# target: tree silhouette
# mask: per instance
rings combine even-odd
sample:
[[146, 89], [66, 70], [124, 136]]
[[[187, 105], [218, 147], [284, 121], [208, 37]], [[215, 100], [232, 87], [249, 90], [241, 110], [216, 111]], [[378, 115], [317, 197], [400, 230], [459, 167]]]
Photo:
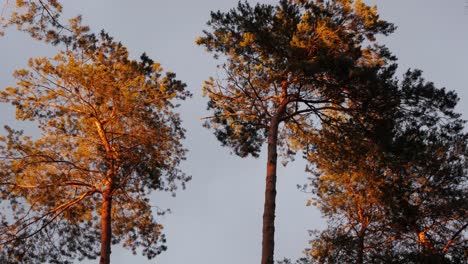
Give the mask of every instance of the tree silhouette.
[[462, 234], [467, 227], [467, 195], [468, 165], [466, 157], [468, 153], [467, 134], [462, 131], [464, 122], [454, 110], [458, 97], [452, 92], [445, 91], [422, 79], [421, 71], [407, 71], [402, 82], [388, 81], [388, 85], [398, 85], [397, 93], [388, 100], [399, 102], [382, 109], [378, 119], [371, 122], [365, 133], [355, 127], [355, 121], [349, 119], [341, 124], [340, 130], [333, 126], [327, 126], [322, 129], [309, 153], [309, 157], [317, 177], [313, 179], [313, 187], [317, 196], [313, 201], [328, 220], [328, 228], [321, 232], [315, 232], [307, 254], [311, 263], [461, 263], [465, 257], [466, 239]]

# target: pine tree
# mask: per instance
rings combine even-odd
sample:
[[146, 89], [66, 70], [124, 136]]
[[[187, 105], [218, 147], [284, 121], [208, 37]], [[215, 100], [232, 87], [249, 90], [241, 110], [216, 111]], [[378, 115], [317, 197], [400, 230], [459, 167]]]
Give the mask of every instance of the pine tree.
[[323, 124], [332, 122], [335, 112], [342, 112], [348, 115], [366, 115], [370, 113], [373, 102], [370, 98], [379, 97], [380, 89], [372, 83], [381, 65], [393, 59], [385, 48], [375, 43], [375, 36], [379, 34], [387, 35], [394, 30], [394, 26], [380, 19], [375, 8], [367, 6], [360, 1], [341, 0], [337, 1], [303, 1], [281, 0], [278, 5], [239, 3], [237, 7], [227, 12], [212, 12], [208, 25], [212, 28], [196, 41], [216, 57], [226, 61], [221, 66], [225, 72], [225, 79], [207, 81], [204, 87], [205, 94], [209, 97], [208, 109], [214, 114], [207, 118], [206, 126], [211, 127], [222, 145], [231, 147], [238, 156], [245, 157], [249, 155], [257, 157], [264, 142], [267, 146], [267, 171], [263, 225], [262, 264], [273, 264], [277, 153], [287, 156], [306, 147], [311, 134]]
[[180, 102], [190, 96], [182, 82], [176, 79], [175, 74], [170, 72], [164, 73], [162, 67], [143, 54], [139, 60], [130, 59], [127, 48], [104, 32], [96, 35], [89, 32], [87, 27], [81, 26], [79, 18], [73, 20], [68, 28], [72, 34], [65, 38], [68, 48], [52, 58], [41, 57], [29, 60], [29, 69], [16, 70], [17, 86], [8, 88], [0, 93], [0, 100], [15, 105], [17, 119], [37, 122], [41, 131], [40, 137], [29, 137], [11, 127], [6, 127], [6, 135], [0, 138], [0, 198], [7, 211], [2, 211], [3, 220], [0, 229], [0, 254], [12, 263], [43, 263], [47, 261], [68, 263], [72, 260], [93, 259], [100, 256], [100, 263], [110, 263], [111, 244], [119, 243], [136, 253], [138, 248], [142, 248], [142, 254], [150, 259], [166, 249], [162, 226], [156, 221], [149, 195], [152, 191], [166, 191], [173, 192], [191, 178], [179, 170], [179, 164], [185, 157], [186, 150], [182, 145], [185, 130], [181, 126], [181, 120], [175, 110]]
[[468, 177], [468, 135], [462, 131], [464, 122], [454, 110], [458, 99], [455, 93], [445, 91], [422, 79], [421, 71], [407, 71], [402, 82], [388, 81], [389, 85], [398, 85], [398, 91], [393, 98], [399, 102], [384, 109], [370, 124], [366, 134], [355, 128], [355, 121], [347, 119], [347, 127], [342, 122], [341, 131], [330, 125], [321, 130], [310, 152], [309, 159], [314, 165], [317, 178], [312, 180], [317, 198], [313, 200], [328, 220], [329, 227], [321, 232], [316, 232], [307, 253], [312, 263], [462, 263], [466, 256], [466, 238], [463, 234], [467, 227], [467, 204], [468, 191], [466, 184]]

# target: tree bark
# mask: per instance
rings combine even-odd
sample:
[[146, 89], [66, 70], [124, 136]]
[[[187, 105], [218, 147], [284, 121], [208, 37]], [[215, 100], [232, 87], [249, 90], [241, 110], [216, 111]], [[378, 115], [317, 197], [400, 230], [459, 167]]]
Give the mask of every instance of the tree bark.
[[96, 127], [98, 133], [101, 139], [106, 151], [106, 157], [110, 160], [108, 165], [112, 168], [107, 172], [106, 179], [108, 182], [102, 196], [103, 196], [103, 201], [101, 211], [101, 247], [100, 264], [110, 264], [111, 245], [112, 233], [111, 225], [112, 217], [111, 219], [112, 203], [113, 182], [116, 170], [114, 166], [115, 164], [115, 160], [118, 159], [113, 150], [106, 136], [106, 133], [101, 122], [97, 118], [94, 123]]
[[276, 173], [277, 169], [277, 154], [278, 130], [281, 119], [284, 114], [286, 103], [280, 105], [277, 113], [272, 118], [268, 134], [268, 149], [266, 183], [265, 196], [263, 220], [262, 249], [262, 257], [261, 264], [274, 264], [274, 240], [275, 226], [274, 222], [275, 218], [276, 196], [276, 181], [277, 177]]
[[110, 264], [111, 244], [112, 231], [111, 228], [111, 216], [112, 204], [111, 189], [109, 186], [103, 194], [103, 201], [101, 213], [101, 247], [100, 264]]

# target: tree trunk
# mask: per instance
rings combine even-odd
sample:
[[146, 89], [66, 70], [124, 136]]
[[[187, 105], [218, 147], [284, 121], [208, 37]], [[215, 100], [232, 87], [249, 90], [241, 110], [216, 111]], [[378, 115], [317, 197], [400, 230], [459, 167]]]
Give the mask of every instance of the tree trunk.
[[357, 263], [359, 264], [363, 264], [364, 262], [364, 249], [365, 249], [364, 245], [366, 235], [366, 231], [368, 226], [370, 222], [369, 218], [364, 216], [363, 210], [360, 204], [356, 203], [358, 218], [359, 216], [359, 222], [361, 223], [361, 227], [359, 233], [357, 234], [358, 236], [358, 242]]
[[363, 264], [364, 262], [364, 235], [361, 231], [361, 233], [358, 238], [358, 251], [357, 260], [357, 264]]
[[266, 184], [263, 220], [262, 249], [262, 257], [261, 264], [274, 264], [274, 239], [275, 227], [274, 222], [275, 218], [276, 196], [276, 181], [277, 177], [276, 173], [277, 169], [277, 154], [278, 128], [285, 110], [285, 104], [282, 104], [273, 118], [272, 118], [268, 134], [268, 148]]
[[101, 215], [101, 247], [100, 264], [110, 264], [111, 244], [112, 231], [111, 228], [111, 216], [112, 204], [111, 189], [110, 187], [106, 189], [103, 195], [103, 201]]

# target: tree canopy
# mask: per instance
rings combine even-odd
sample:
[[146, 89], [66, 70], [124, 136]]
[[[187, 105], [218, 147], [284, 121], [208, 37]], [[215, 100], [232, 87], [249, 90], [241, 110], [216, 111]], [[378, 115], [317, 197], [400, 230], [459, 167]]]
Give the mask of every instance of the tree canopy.
[[[310, 244], [296, 264], [322, 263], [464, 263], [468, 257], [467, 245], [468, 215], [468, 135], [464, 130], [465, 121], [454, 110], [458, 101], [457, 95], [424, 80], [420, 70], [408, 70], [401, 81], [396, 78], [396, 58], [376, 39], [394, 32], [394, 25], [380, 18], [376, 7], [367, 6], [362, 0], [279, 0], [277, 4], [250, 4], [245, 0], [227, 12], [212, 12], [207, 28], [195, 42], [220, 61], [221, 77], [208, 79], [202, 87], [210, 113], [203, 125], [212, 130], [217, 139], [240, 157], [258, 157], [267, 144], [265, 201], [263, 219], [262, 264], [274, 264], [276, 188], [278, 154], [284, 166], [300, 152], [309, 164], [307, 170], [313, 174], [303, 190], [312, 190], [314, 196], [307, 202], [320, 208], [329, 226], [324, 230], [312, 231]], [[100, 264], [110, 263], [111, 244], [119, 244], [133, 253], [152, 259], [166, 249], [166, 239], [158, 217], [166, 212], [153, 203], [150, 195], [159, 190], [174, 194], [192, 178], [179, 168], [188, 151], [182, 144], [186, 134], [177, 111], [180, 103], [191, 96], [184, 83], [143, 53], [139, 59], [131, 57], [127, 48], [104, 31], [96, 34], [82, 24], [80, 15], [63, 22], [61, 0], [6, 0], [1, 4], [0, 37], [12, 26], [36, 39], [62, 48], [54, 57], [39, 57], [30, 59], [28, 68], [15, 71], [17, 84], [0, 91], [0, 103], [11, 103], [16, 109], [16, 119], [36, 123], [41, 134], [30, 134], [7, 125], [0, 139], [0, 263], [63, 263], [100, 258]], [[292, 264], [291, 259], [279, 263]]]
[[[42, 263], [48, 261], [64, 263], [76, 259], [93, 259], [101, 255], [101, 263], [109, 263], [110, 244], [120, 243], [135, 253], [141, 247], [143, 255], [153, 258], [166, 248], [162, 227], [154, 216], [154, 208], [148, 196], [153, 190], [173, 192], [191, 178], [179, 170], [179, 164], [185, 157], [186, 150], [182, 145], [185, 130], [181, 126], [180, 117], [175, 111], [181, 101], [191, 95], [185, 89], [185, 84], [176, 78], [174, 73], [163, 71], [162, 67], [144, 54], [138, 60], [130, 59], [127, 48], [104, 32], [92, 34], [75, 19], [69, 26], [73, 36], [68, 43], [74, 48], [62, 51], [52, 58], [39, 57], [29, 60], [29, 69], [16, 70], [17, 86], [8, 88], [0, 93], [0, 100], [15, 105], [17, 119], [35, 121], [41, 131], [40, 137], [29, 137], [11, 127], [6, 127], [6, 136], [0, 137], [0, 196], [4, 207], [9, 210], [2, 211], [3, 220], [0, 232], [0, 254], [10, 262]], [[4, 212], [12, 212], [12, 217]]]
[[466, 183], [468, 179], [467, 148], [467, 135], [463, 131], [464, 122], [454, 110], [458, 97], [452, 92], [437, 88], [433, 84], [422, 79], [420, 71], [407, 71], [401, 83], [389, 82], [399, 86], [395, 98], [399, 103], [381, 113], [386, 123], [374, 122], [366, 135], [353, 128], [353, 119], [346, 120], [349, 129], [339, 130], [334, 126], [327, 126], [322, 129], [308, 155], [317, 177], [312, 178], [314, 192], [317, 196], [314, 201], [328, 221], [328, 229], [314, 232], [307, 254], [311, 263], [461, 263], [466, 257], [466, 240], [463, 234], [467, 227], [467, 192]]
[[375, 43], [375, 36], [379, 34], [387, 35], [394, 30], [394, 26], [380, 19], [374, 7], [369, 7], [360, 1], [294, 1], [282, 0], [277, 6], [264, 4], [252, 6], [247, 2], [239, 2], [238, 7], [227, 12], [212, 12], [208, 25], [214, 30], [197, 39], [198, 44], [204, 46], [218, 58], [225, 58], [226, 62], [220, 65], [225, 71], [225, 79], [217, 80], [209, 79], [203, 88], [210, 100], [208, 107], [214, 114], [208, 121], [207, 125], [211, 124], [218, 139], [225, 145], [232, 147], [235, 153], [243, 157], [248, 155], [257, 156], [266, 137], [271, 120], [282, 104], [285, 109], [280, 121], [286, 124], [280, 134], [280, 145], [284, 144], [301, 131], [313, 126], [311, 115], [319, 119], [327, 119], [326, 110], [345, 110], [351, 107], [352, 102], [365, 101], [372, 89], [363, 89], [363, 80], [375, 74], [378, 65], [384, 64], [393, 58], [384, 47]]

